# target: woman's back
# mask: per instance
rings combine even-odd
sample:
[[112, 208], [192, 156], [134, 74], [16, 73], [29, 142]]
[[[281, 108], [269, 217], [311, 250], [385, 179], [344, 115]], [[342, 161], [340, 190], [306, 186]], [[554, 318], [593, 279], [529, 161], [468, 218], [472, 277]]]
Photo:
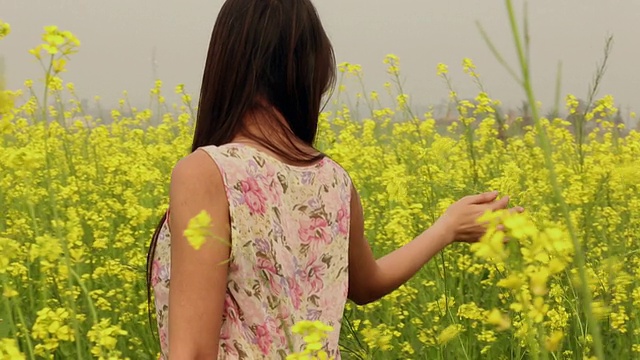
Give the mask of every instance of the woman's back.
[[[154, 288], [163, 354], [167, 357], [170, 337], [171, 357], [177, 359], [279, 359], [302, 347], [302, 340], [287, 333], [300, 320], [319, 320], [335, 328], [326, 341], [325, 351], [339, 359], [338, 340], [344, 306], [347, 296], [357, 304], [367, 304], [391, 292], [409, 279], [440, 250], [454, 241], [476, 242], [486, 229], [476, 220], [485, 212], [507, 207], [508, 197], [496, 202], [497, 192], [464, 198], [452, 205], [438, 221], [407, 245], [377, 260], [364, 234], [364, 217], [361, 201], [344, 170], [327, 158], [309, 167], [286, 166], [279, 158], [295, 163], [310, 164], [321, 158], [313, 145], [318, 134], [318, 123], [325, 96], [335, 83], [336, 67], [331, 43], [310, 0], [226, 0], [220, 10], [212, 34], [203, 77], [191, 153], [177, 163], [171, 174], [170, 211], [159, 223], [152, 239], [147, 258], [147, 285]], [[198, 250], [191, 246], [184, 234], [192, 218], [203, 211], [211, 215], [208, 240]], [[262, 147], [272, 150], [276, 157], [248, 146], [232, 143], [242, 137]], [[225, 241], [212, 241], [215, 236]], [[168, 219], [174, 233], [170, 234]]]
[[[232, 143], [218, 147], [212, 146], [202, 147], [216, 163], [222, 176], [229, 206], [231, 229], [231, 249], [220, 339], [219, 358], [234, 359], [285, 358], [288, 353], [301, 350], [302, 340], [290, 333], [292, 325], [301, 320], [319, 320], [335, 328], [327, 340], [326, 349], [330, 355], [339, 358], [338, 345], [340, 326], [348, 290], [348, 256], [351, 182], [346, 172], [328, 157], [311, 166], [292, 166], [248, 145]], [[168, 352], [168, 297], [170, 278], [170, 227], [165, 223], [159, 235], [153, 263], [152, 280], [155, 296], [162, 350], [165, 357]]]

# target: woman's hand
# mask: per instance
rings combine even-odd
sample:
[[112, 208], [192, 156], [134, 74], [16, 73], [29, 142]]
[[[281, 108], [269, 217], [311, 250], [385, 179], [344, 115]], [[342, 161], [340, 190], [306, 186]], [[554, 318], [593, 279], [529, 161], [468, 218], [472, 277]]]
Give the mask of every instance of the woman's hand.
[[[495, 191], [477, 195], [467, 196], [459, 200], [450, 206], [445, 213], [436, 221], [436, 225], [443, 227], [453, 235], [451, 239], [454, 242], [463, 242], [470, 243], [477, 242], [486, 233], [486, 225], [478, 222], [478, 218], [488, 211], [494, 211], [506, 208], [509, 200], [508, 195], [496, 201], [499, 192]], [[522, 212], [524, 209], [520, 207], [515, 207], [514, 211]]]

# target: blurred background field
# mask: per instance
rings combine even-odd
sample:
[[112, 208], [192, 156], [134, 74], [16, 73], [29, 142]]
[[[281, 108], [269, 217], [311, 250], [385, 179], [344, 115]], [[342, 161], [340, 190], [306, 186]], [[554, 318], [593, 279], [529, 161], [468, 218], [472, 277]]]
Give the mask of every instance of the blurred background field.
[[[377, 93], [367, 90], [361, 66], [342, 62], [339, 68], [340, 82], [321, 119], [317, 146], [349, 171], [364, 201], [367, 235], [377, 256], [403, 245], [431, 224], [454, 200], [467, 194], [496, 189], [527, 209], [525, 215], [504, 217], [505, 231], [491, 230], [482, 242], [473, 246], [456, 244], [439, 255], [411, 281], [377, 303], [361, 307], [347, 305], [341, 342], [345, 359], [581, 359], [585, 358], [622, 359], [640, 358], [640, 183], [640, 135], [634, 127], [635, 114], [617, 107], [613, 96], [564, 96], [539, 116], [526, 102], [509, 112], [485, 88], [481, 72], [470, 59], [432, 69], [449, 95], [443, 112], [413, 107], [414, 98], [406, 92], [399, 58], [390, 54], [384, 60], [388, 80]], [[183, 85], [167, 85], [157, 80], [145, 107], [133, 106], [126, 94], [114, 107], [102, 107], [99, 101], [83, 101], [72, 83], [65, 81], [64, 72], [80, 45], [73, 33], [49, 26], [31, 55], [41, 63], [45, 80], [27, 80], [20, 90], [0, 91], [0, 243], [0, 359], [125, 359], [156, 359], [159, 350], [153, 322], [149, 323], [144, 273], [146, 252], [153, 228], [167, 205], [167, 186], [172, 166], [189, 151], [196, 103]], [[464, 80], [477, 88], [474, 96], [460, 100], [450, 73], [454, 69], [469, 76]]]

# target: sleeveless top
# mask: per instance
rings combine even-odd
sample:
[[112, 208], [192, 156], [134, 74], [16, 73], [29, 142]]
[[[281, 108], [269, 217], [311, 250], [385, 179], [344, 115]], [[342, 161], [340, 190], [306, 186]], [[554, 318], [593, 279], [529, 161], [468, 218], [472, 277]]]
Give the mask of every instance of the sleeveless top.
[[[337, 359], [341, 358], [338, 343], [342, 318], [348, 290], [348, 246], [349, 240], [351, 181], [345, 170], [327, 156], [312, 166], [295, 166], [289, 165], [264, 152], [247, 145], [232, 143], [221, 146], [208, 146], [200, 148], [208, 153], [221, 172], [229, 205], [231, 224], [231, 249], [219, 347], [219, 359], [285, 359], [289, 353], [303, 350], [304, 344], [301, 336], [291, 333], [291, 327], [300, 320], [319, 320], [334, 327], [325, 342], [324, 351]], [[168, 359], [168, 323], [170, 276], [170, 255], [171, 235], [167, 220], [160, 231], [152, 266], [152, 279], [161, 348], [161, 359]]]

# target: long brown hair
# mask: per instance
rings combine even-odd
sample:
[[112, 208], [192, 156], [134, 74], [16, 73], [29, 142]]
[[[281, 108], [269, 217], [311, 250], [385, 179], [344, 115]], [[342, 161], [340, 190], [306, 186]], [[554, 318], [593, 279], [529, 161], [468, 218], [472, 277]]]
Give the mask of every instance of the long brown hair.
[[[324, 30], [316, 10], [310, 0], [227, 0], [221, 8], [212, 33], [202, 83], [194, 137], [191, 152], [208, 145], [218, 146], [231, 142], [237, 135], [243, 135], [291, 162], [313, 163], [324, 155], [311, 154], [297, 144], [301, 142], [312, 149], [316, 136], [323, 95], [335, 84], [335, 60], [332, 46]], [[158, 235], [167, 217], [166, 212], [155, 229], [147, 256], [147, 293], [151, 320], [151, 288], [152, 266]], [[246, 130], [248, 118], [252, 118], [262, 134], [267, 136], [260, 136]], [[260, 122], [255, 114], [263, 115]]]

